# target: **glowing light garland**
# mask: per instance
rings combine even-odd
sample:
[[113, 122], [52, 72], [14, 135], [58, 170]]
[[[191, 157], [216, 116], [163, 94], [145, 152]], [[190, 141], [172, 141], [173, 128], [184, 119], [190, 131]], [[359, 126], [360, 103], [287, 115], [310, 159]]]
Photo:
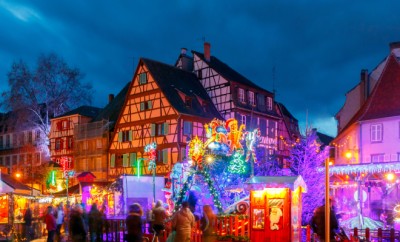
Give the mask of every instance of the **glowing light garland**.
[[[389, 172], [393, 172], [400, 171], [400, 163], [396, 162], [394, 163], [383, 163], [373, 164], [375, 163], [367, 164], [359, 164], [357, 165], [355, 164], [343, 166], [333, 166], [329, 168], [329, 173], [332, 175], [336, 174], [340, 175], [342, 174], [363, 173], [374, 173]], [[319, 171], [322, 171], [321, 172], [325, 170], [324, 168], [320, 168]]]

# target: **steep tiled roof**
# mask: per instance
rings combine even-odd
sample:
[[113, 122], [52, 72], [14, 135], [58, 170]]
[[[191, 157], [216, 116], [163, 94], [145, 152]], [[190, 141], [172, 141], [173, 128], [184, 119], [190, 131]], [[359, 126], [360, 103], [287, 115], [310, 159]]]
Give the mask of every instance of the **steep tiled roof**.
[[397, 58], [392, 54], [389, 58], [381, 76], [377, 83], [373, 92], [367, 101], [366, 104], [365, 110], [361, 116], [360, 121], [387, 117], [400, 115], [400, 97], [399, 93], [400, 83], [400, 65]]
[[196, 51], [192, 51], [192, 53], [198, 56], [204, 61], [208, 63], [210, 67], [217, 71], [217, 72], [225, 78], [230, 81], [237, 82], [250, 87], [262, 90], [266, 92], [270, 92], [260, 87], [249, 80], [223, 62], [221, 61], [217, 58], [213, 56], [210, 57], [210, 61], [206, 61], [204, 56], [205, 55]]
[[298, 121], [289, 111], [282, 103], [276, 102], [276, 103], [279, 107], [282, 112], [283, 115], [287, 117], [296, 121]]
[[97, 116], [93, 121], [93, 122], [100, 121], [104, 119], [110, 121], [112, 125], [114, 125], [118, 118], [120, 112], [124, 104], [124, 103], [127, 93], [129, 89], [130, 82], [128, 82], [124, 87], [111, 102], [110, 102], [101, 110]]
[[[214, 118], [223, 119], [212, 103], [212, 101], [203, 87], [197, 78], [193, 73], [153, 60], [142, 58], [141, 60], [147, 67], [160, 88], [173, 107], [180, 113], [195, 116], [199, 116], [210, 119]], [[187, 96], [192, 98], [192, 106], [187, 106], [179, 95], [178, 91]], [[206, 102], [206, 109], [203, 108], [201, 103], [197, 100], [200, 98]]]
[[391, 54], [388, 59], [380, 77], [371, 94], [366, 101], [358, 111], [351, 119], [346, 126], [342, 129], [340, 133], [344, 133], [347, 129], [355, 123], [359, 121], [368, 120], [400, 115], [400, 100], [398, 92], [398, 88], [400, 87], [400, 67], [398, 59], [395, 55]]
[[81, 106], [77, 108], [67, 112], [59, 116], [57, 116], [57, 118], [67, 116], [78, 114], [84, 116], [88, 117], [92, 117], [93, 118], [97, 116], [101, 110], [101, 108], [99, 108], [91, 106]]

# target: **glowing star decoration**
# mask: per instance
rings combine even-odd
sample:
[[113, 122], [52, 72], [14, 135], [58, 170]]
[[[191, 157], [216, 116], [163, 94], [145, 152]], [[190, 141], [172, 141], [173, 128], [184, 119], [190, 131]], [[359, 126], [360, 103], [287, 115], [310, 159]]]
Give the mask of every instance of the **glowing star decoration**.
[[246, 134], [245, 138], [247, 150], [246, 159], [244, 160], [249, 161], [252, 159], [254, 163], [257, 163], [257, 159], [255, 154], [255, 150], [257, 146], [260, 141], [260, 130], [258, 129], [256, 129], [252, 132], [246, 132]]
[[156, 169], [156, 149], [157, 145], [154, 141], [153, 143], [146, 145], [144, 149], [145, 152], [148, 156], [149, 163], [148, 170], [151, 171]]
[[230, 143], [230, 151], [232, 152], [235, 150], [242, 149], [242, 146], [240, 142], [242, 138], [243, 132], [245, 128], [245, 126], [246, 125], [242, 124], [238, 127], [238, 123], [236, 119], [232, 118], [231, 118], [227, 120], [225, 126], [227, 130], [229, 127], [229, 132], [227, 136], [228, 139]]
[[192, 160], [195, 163], [192, 165], [198, 165], [200, 169], [201, 167], [201, 163], [205, 150], [203, 146], [203, 142], [196, 136], [195, 138], [190, 141], [189, 146], [189, 156]]
[[228, 171], [231, 173], [236, 174], [242, 174], [246, 172], [246, 162], [244, 161], [240, 152], [236, 152], [232, 155], [232, 159], [228, 167]]

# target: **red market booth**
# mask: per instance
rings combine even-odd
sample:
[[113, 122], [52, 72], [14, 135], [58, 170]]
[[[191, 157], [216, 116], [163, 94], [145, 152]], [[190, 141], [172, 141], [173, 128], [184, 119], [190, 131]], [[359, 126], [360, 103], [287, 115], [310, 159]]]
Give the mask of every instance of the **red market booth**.
[[249, 179], [245, 184], [245, 189], [250, 190], [250, 241], [266, 241], [270, 242], [293, 241], [301, 241], [301, 222], [302, 200], [302, 193], [307, 191], [306, 185], [301, 176], [277, 177], [256, 176]]

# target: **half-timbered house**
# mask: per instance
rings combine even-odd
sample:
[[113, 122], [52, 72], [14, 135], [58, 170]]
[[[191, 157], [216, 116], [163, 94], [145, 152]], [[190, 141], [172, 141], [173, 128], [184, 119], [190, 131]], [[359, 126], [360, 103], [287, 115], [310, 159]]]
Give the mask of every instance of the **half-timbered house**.
[[187, 51], [184, 47], [176, 63], [177, 67], [194, 73], [200, 81], [210, 97], [213, 103], [223, 118], [226, 120], [230, 118], [236, 118], [240, 124], [246, 124], [246, 130], [251, 131], [256, 128], [260, 128], [261, 140], [259, 146], [267, 156], [263, 156], [264, 163], [269, 157], [276, 156], [278, 151], [277, 147], [278, 141], [278, 122], [283, 119], [276, 111], [274, 104], [274, 94], [258, 86], [217, 58], [211, 55], [209, 43], [204, 43], [204, 54], [196, 51], [192, 51], [192, 56], [187, 55]]
[[169, 172], [175, 163], [184, 160], [186, 153], [186, 146], [189, 140], [195, 136], [204, 137], [203, 125], [215, 118], [222, 119], [207, 93], [197, 78], [195, 74], [160, 62], [142, 58], [138, 65], [116, 125], [114, 134], [110, 145], [109, 156], [110, 163], [109, 167], [110, 178], [125, 174], [150, 174], [147, 156], [144, 152], [144, 147], [148, 144], [155, 142], [157, 146], [157, 152], [156, 171], [157, 175], [164, 175]]
[[73, 169], [80, 169], [80, 165], [75, 164], [74, 159], [74, 129], [75, 125], [79, 125], [85, 123], [89, 123], [92, 119], [98, 115], [100, 108], [88, 106], [81, 106], [62, 115], [51, 119], [51, 125], [49, 138], [50, 142], [50, 156], [51, 160], [65, 167], [66, 170]]

